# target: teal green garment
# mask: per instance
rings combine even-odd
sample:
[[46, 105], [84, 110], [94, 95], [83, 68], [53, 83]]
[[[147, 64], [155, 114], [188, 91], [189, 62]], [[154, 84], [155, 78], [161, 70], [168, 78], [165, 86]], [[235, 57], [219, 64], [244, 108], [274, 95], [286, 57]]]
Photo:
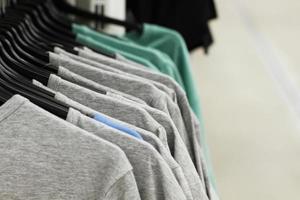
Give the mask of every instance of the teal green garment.
[[[204, 133], [203, 121], [201, 113], [200, 101], [194, 81], [190, 62], [190, 58], [188, 50], [185, 42], [183, 38], [177, 31], [166, 28], [160, 26], [148, 24], [144, 24], [143, 34], [139, 34], [134, 32], [127, 33], [123, 38], [124, 41], [131, 41], [141, 45], [150, 47], [161, 51], [167, 54], [175, 63], [179, 71], [183, 81], [184, 86], [190, 105], [192, 109], [200, 121], [202, 130], [201, 132]], [[205, 137], [205, 134], [201, 134], [201, 144], [204, 148], [206, 160], [208, 167], [210, 179], [215, 186], [214, 182], [208, 149]]]
[[[152, 68], [154, 65], [158, 69], [163, 73], [168, 75], [172, 77], [183, 87], [183, 82], [179, 73], [179, 72], [174, 63], [167, 54], [161, 52], [155, 49], [139, 45], [133, 42], [124, 41], [98, 32], [86, 26], [81, 25], [73, 24], [73, 31], [74, 33], [89, 37], [95, 41], [102, 44], [107, 46], [114, 50], [114, 52], [119, 53], [129, 59], [144, 65]], [[150, 66], [146, 63], [141, 61], [141, 58], [150, 62]]]

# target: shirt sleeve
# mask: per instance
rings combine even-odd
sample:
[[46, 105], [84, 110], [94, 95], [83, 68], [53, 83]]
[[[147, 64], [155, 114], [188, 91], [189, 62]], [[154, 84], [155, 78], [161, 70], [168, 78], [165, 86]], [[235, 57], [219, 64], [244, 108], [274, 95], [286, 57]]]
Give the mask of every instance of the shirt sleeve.
[[141, 200], [141, 198], [138, 190], [136, 181], [132, 171], [130, 171], [128, 172], [120, 178], [114, 182], [115, 183], [111, 186], [106, 194], [105, 199], [108, 200]]

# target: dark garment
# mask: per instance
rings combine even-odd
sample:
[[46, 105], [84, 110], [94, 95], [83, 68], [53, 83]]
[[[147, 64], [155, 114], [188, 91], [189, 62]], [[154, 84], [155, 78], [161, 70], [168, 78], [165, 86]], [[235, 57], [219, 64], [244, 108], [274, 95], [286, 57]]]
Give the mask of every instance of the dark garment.
[[181, 33], [186, 41], [189, 51], [201, 46], [207, 49], [211, 45], [213, 41], [208, 24], [208, 21], [217, 17], [215, 6], [213, 0], [184, 0], [186, 1], [178, 0], [149, 0], [145, 1], [135, 0], [127, 0], [127, 8], [133, 15], [137, 21], [142, 22], [146, 22], [156, 24], [170, 28], [174, 29]]

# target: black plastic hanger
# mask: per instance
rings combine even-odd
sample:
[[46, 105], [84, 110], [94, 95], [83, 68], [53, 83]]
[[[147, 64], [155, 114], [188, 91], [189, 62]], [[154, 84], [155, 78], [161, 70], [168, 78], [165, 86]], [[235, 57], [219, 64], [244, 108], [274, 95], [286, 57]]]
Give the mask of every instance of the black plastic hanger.
[[25, 91], [33, 93], [33, 94], [47, 98], [53, 98], [55, 94], [54, 94], [51, 92], [32, 84], [32, 82], [31, 82], [24, 78], [26, 77], [22, 77], [22, 79], [16, 79], [16, 76], [20, 77], [21, 76], [16, 74], [18, 73], [13, 72], [13, 70], [7, 66], [6, 65], [4, 61], [0, 57], [1, 63], [1, 69], [3, 79], [7, 81], [14, 86], [24, 90]]
[[40, 40], [36, 39], [39, 38], [39, 34], [36, 33], [32, 27], [29, 28], [25, 22], [24, 17], [17, 15], [13, 12], [7, 12], [10, 14], [6, 14], [5, 17], [6, 18], [1, 19], [1, 24], [3, 20], [3, 22], [9, 24], [14, 27], [15, 27], [18, 32], [18, 35], [28, 44], [32, 45], [32, 46], [37, 48], [37, 45], [41, 46], [41, 48], [48, 49], [50, 48], [46, 46], [45, 40]]
[[[7, 59], [11, 59], [7, 54], [7, 53], [2, 45], [2, 42], [0, 42], [0, 67], [1, 65], [0, 74], [1, 75], [0, 86], [1, 86], [14, 94], [20, 94], [25, 97], [29, 98], [32, 102], [36, 103], [45, 109], [51, 112], [60, 116], [65, 117], [68, 109], [64, 104], [54, 99], [49, 96], [45, 96], [46, 92], [44, 93], [37, 93], [37, 91], [33, 91], [34, 87], [29, 88], [29, 89], [24, 86], [26, 85], [21, 85], [16, 82], [16, 80], [10, 77], [7, 73], [10, 73], [7, 69], [12, 67], [16, 69], [16, 68], [21, 66], [14, 66], [15, 64], [18, 65], [17, 62], [13, 63], [12, 64], [11, 62], [9, 66], [3, 67], [6, 65], [5, 58]], [[39, 88], [43, 91], [45, 89]], [[24, 74], [28, 75], [28, 72]]]
[[31, 8], [24, 5], [17, 4], [13, 9], [16, 12], [24, 13], [28, 14], [31, 18], [31, 22], [41, 29], [44, 33], [47, 33], [47, 35], [57, 38], [60, 40], [64, 40], [70, 42], [74, 42], [74, 38], [73, 41], [70, 37], [66, 37], [63, 35], [57, 34], [57, 32], [55, 32], [55, 29], [51, 29], [51, 26], [50, 28], [48, 23], [47, 25], [42, 19], [43, 17], [39, 15], [39, 13], [35, 10]]
[[[44, 30], [39, 27], [37, 27], [35, 23], [32, 22], [32, 17], [30, 16], [26, 13], [25, 12], [16, 10], [12, 8], [8, 8], [6, 12], [5, 19], [18, 24], [22, 29], [26, 31], [25, 33], [27, 37], [26, 39], [30, 39], [32, 41], [38, 41], [43, 44], [61, 44], [66, 47], [68, 48], [72, 48], [79, 45], [77, 42], [71, 42], [63, 40], [59, 40], [58, 38], [52, 36], [47, 33], [43, 32]], [[53, 49], [54, 48], [50, 49], [53, 50]], [[56, 45], [51, 45], [54, 46]]]
[[[14, 48], [19, 48], [16, 43], [11, 44], [2, 34], [0, 37], [0, 97], [0, 102], [3, 103], [9, 99], [13, 94], [20, 94], [25, 97], [29, 99], [34, 103], [38, 105], [64, 119], [66, 118], [68, 111], [68, 107], [62, 103], [49, 96], [45, 95], [47, 93], [39, 93], [38, 90], [34, 90], [34, 87], [29, 87], [25, 84], [19, 84], [22, 83], [26, 83], [17, 79], [16, 73], [13, 73], [14, 70], [18, 70], [24, 74], [28, 77], [32, 78], [32, 76], [36, 76], [34, 78], [40, 81], [43, 74], [47, 74], [49, 79], [49, 74], [46, 73], [46, 70], [40, 70], [36, 67], [32, 65], [25, 60], [19, 57]], [[39, 88], [43, 90], [45, 89]], [[50, 93], [49, 91], [46, 92]]]
[[16, 44], [18, 44], [20, 48], [21, 48], [29, 54], [40, 60], [39, 62], [43, 62], [48, 63], [49, 58], [48, 60], [47, 54], [43, 52], [44, 50], [41, 48], [35, 48], [31, 45], [27, 43], [26, 42], [23, 38], [22, 40], [15, 28], [0, 21], [0, 28], [1, 34], [6, 35], [10, 40], [10, 41], [14, 40]]
[[[2, 66], [6, 66], [6, 72], [8, 76], [15, 80], [16, 84], [17, 84], [21, 87], [23, 87], [27, 89], [28, 90], [34, 89], [37, 93], [38, 94], [43, 95], [41, 96], [45, 95], [49, 96], [54, 97], [54, 94], [50, 92], [45, 90], [41, 90], [41, 88], [34, 85], [32, 85], [32, 82], [14, 71], [11, 67], [8, 67], [5, 63], [1, 63], [4, 65]], [[2, 55], [5, 56], [5, 55], [6, 54]]]
[[[62, 44], [63, 46], [62, 48], [66, 50], [75, 54], [77, 54], [77, 52], [73, 50], [74, 48], [75, 47], [80, 46], [77, 42], [75, 43], [67, 44], [65, 43], [67, 42], [59, 40], [61, 41], [55, 41], [59, 44]], [[116, 55], [114, 54], [108, 53], [103, 50], [104, 51], [98, 49], [94, 49], [96, 52], [101, 54], [112, 58], [116, 58]], [[52, 40], [52, 41], [54, 40], [50, 38], [46, 35], [43, 35], [41, 33], [37, 34], [33, 33], [36, 38], [40, 36], [37, 35], [41, 35], [43, 36], [40, 38], [38, 38], [39, 40], [47, 38], [47, 40]], [[27, 26], [30, 32], [31, 31], [35, 32], [36, 28], [34, 26], [30, 27], [29, 28], [30, 24], [28, 23], [27, 22]], [[53, 6], [53, 5], [51, 6], [51, 0], [47, 1], [47, 5], [50, 7], [54, 7]], [[71, 24], [69, 27], [71, 31]], [[59, 10], [58, 12], [60, 12]], [[15, 12], [14, 14], [16, 14]], [[46, 42], [45, 40], [44, 42]], [[49, 44], [49, 41], [48, 42]]]
[[[8, 51], [6, 52], [9, 52], [10, 56], [12, 56], [17, 62], [22, 63], [22, 65], [26, 66], [41, 73], [41, 74], [47, 71], [49, 73], [50, 73], [46, 68], [44, 69], [40, 69], [42, 68], [38, 66], [25, 59], [19, 54], [15, 51], [14, 45], [5, 37], [1, 35], [0, 36], [0, 41], [2, 41], [2, 43]], [[19, 51], [22, 51], [20, 48]]]
[[0, 87], [0, 105], [2, 105], [12, 97], [13, 95], [5, 90], [4, 88]]
[[[48, 32], [44, 29], [46, 25], [42, 25], [42, 27], [40, 27], [41, 24], [36, 23], [32, 22], [34, 21], [30, 15], [22, 11], [13, 9], [14, 8], [11, 8], [7, 9], [7, 14], [6, 18], [8, 18], [11, 20], [16, 20], [16, 18], [19, 22], [21, 18], [23, 21], [20, 25], [28, 31], [31, 35], [31, 39], [35, 37], [35, 40], [40, 41], [47, 44], [56, 43], [61, 44], [64, 46], [76, 46], [79, 44], [78, 43], [69, 38], [70, 39], [63, 39], [59, 38], [62, 36], [57, 36], [57, 33], [53, 33], [52, 31]], [[41, 20], [36, 20], [39, 21]]]
[[38, 96], [35, 95], [29, 92], [23, 90], [15, 86], [8, 82], [3, 79], [3, 73], [1, 69], [0, 71], [0, 88], [3, 89], [3, 101], [8, 100], [9, 94], [19, 94], [27, 98], [33, 103], [64, 119], [66, 119], [69, 110], [67, 106], [64, 106], [53, 101], [49, 101], [48, 99]]
[[61, 27], [66, 29], [67, 30], [71, 30], [72, 26], [72, 22], [71, 21], [64, 13], [59, 12], [49, 0], [22, 0], [19, 4], [29, 5], [34, 7], [37, 6], [40, 11], [41, 12], [47, 14], [48, 17], [54, 22]]
[[[32, 100], [32, 96], [38, 104], [40, 100], [43, 104], [45, 109], [49, 111], [53, 110], [55, 115], [55, 113], [56, 113], [61, 116], [65, 116], [62, 111], [66, 111], [66, 113], [68, 109], [66, 105], [60, 102], [53, 98], [54, 94], [44, 89], [34, 85], [31, 82], [31, 87], [29, 88], [19, 84], [13, 79], [7, 75], [6, 74], [6, 73], [10, 73], [6, 70], [12, 66], [10, 65], [5, 67], [6, 63], [0, 56], [0, 65], [2, 68], [1, 67], [0, 72], [2, 79], [2, 83], [6, 84], [1, 86], [7, 89], [6, 86], [8, 86], [9, 91], [14, 91]], [[5, 51], [1, 51], [3, 47], [0, 41], [0, 51], [5, 54]], [[35, 90], [33, 90], [37, 88], [39, 89]], [[50, 95], [45, 95], [48, 93]], [[45, 105], [45, 102], [49, 102], [47, 103]], [[42, 91], [42, 93], [40, 92], [38, 91]]]
[[[26, 77], [30, 77], [30, 79], [36, 79], [43, 83], [43, 84], [47, 84], [50, 73], [45, 73], [45, 71], [41, 71], [41, 70], [26, 66], [22, 63], [19, 62], [10, 56], [13, 54], [12, 49], [12, 48], [8, 46], [4, 41], [3, 43], [0, 39], [0, 54], [4, 61], [10, 67], [21, 74], [25, 75]], [[7, 47], [7, 51], [6, 49]]]
[[50, 9], [48, 5], [47, 9], [41, 5], [46, 5], [46, 1], [39, 1], [26, 0], [22, 0], [17, 4], [26, 6], [36, 10], [41, 18], [45, 23], [45, 24], [49, 25], [50, 28], [57, 31], [61, 33], [67, 37], [73, 38], [75, 41], [75, 35], [71, 30], [71, 24], [69, 21], [65, 22], [69, 25], [58, 23], [64, 21], [68, 20], [67, 19], [66, 16], [62, 17], [62, 15], [58, 15], [63, 18], [59, 19], [58, 18], [53, 16], [51, 13], [58, 14], [58, 13], [53, 10], [53, 7], [52, 10], [50, 6]]
[[31, 51], [31, 48], [28, 48], [24, 45], [15, 39], [13, 35], [8, 30], [1, 27], [1, 23], [0, 25], [0, 34], [4, 36], [9, 40], [13, 47], [20, 56], [21, 57], [36, 65], [40, 67], [44, 67], [48, 62], [43, 62], [45, 61], [41, 60], [38, 58], [40, 54], [38, 53], [41, 53], [34, 50]]

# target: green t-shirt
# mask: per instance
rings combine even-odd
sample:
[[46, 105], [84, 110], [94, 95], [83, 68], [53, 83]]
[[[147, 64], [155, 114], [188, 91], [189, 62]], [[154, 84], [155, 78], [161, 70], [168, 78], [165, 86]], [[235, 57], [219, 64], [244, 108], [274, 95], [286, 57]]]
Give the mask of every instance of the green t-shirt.
[[[180, 75], [174, 63], [169, 56], [155, 49], [150, 48], [139, 45], [135, 43], [121, 40], [117, 38], [102, 34], [94, 30], [82, 25], [73, 24], [73, 32], [80, 35], [89, 37], [88, 44], [86, 39], [80, 37], [76, 39], [82, 43], [89, 46], [93, 45], [95, 49], [95, 44], [91, 44], [92, 40], [93, 41], [97, 42], [97, 46], [101, 45], [105, 45], [106, 49], [108, 47], [115, 52], [119, 53], [129, 59], [144, 65], [151, 68], [156, 67], [159, 71], [172, 77], [182, 86], [184, 86]], [[143, 60], [150, 62], [150, 64], [144, 61]]]

